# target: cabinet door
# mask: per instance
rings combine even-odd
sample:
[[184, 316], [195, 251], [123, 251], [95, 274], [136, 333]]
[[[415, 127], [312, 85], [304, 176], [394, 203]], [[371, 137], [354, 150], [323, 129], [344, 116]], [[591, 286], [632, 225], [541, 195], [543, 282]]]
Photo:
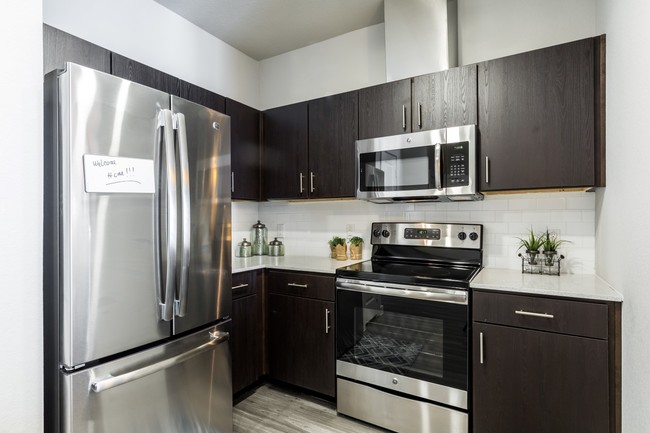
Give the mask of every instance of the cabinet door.
[[269, 374], [273, 378], [323, 394], [334, 397], [335, 393], [335, 342], [334, 338], [335, 332], [333, 320], [334, 316], [334, 303], [325, 301], [274, 294], [269, 294]]
[[244, 388], [254, 383], [260, 375], [259, 367], [261, 341], [259, 329], [260, 329], [260, 319], [258, 313], [258, 295], [252, 295], [233, 300], [232, 307], [232, 325], [231, 340], [233, 393], [237, 393]]
[[308, 145], [308, 106], [306, 102], [271, 109], [264, 112], [263, 174], [265, 198], [270, 199], [308, 198], [308, 161], [307, 157]]
[[480, 63], [478, 72], [479, 126], [481, 149], [481, 191], [525, 189], [581, 187], [595, 185], [594, 72], [594, 40], [588, 39]]
[[59, 69], [63, 68], [65, 62], [73, 62], [106, 73], [110, 73], [110, 52], [103, 48], [71, 35], [48, 25], [43, 24], [43, 73], [45, 74], [55, 69]]
[[233, 199], [260, 201], [260, 178], [261, 141], [260, 132], [260, 111], [230, 99], [226, 99], [226, 112], [231, 118], [231, 159], [232, 181], [231, 190]]
[[225, 98], [222, 96], [203, 88], [181, 80], [180, 85], [180, 97], [193, 102], [222, 113], [225, 113]]
[[363, 139], [400, 134], [411, 131], [411, 78], [358, 90], [359, 92], [359, 138]]
[[358, 137], [358, 92], [355, 91], [322, 98], [309, 102], [309, 197], [314, 198], [355, 197], [355, 142]]
[[112, 62], [111, 71], [112, 75], [132, 81], [179, 97], [181, 93], [181, 80], [175, 77], [133, 60], [115, 53], [111, 53]]
[[413, 78], [412, 125], [412, 131], [417, 131], [437, 129], [478, 123], [477, 80], [477, 65], [469, 65]]
[[607, 433], [609, 429], [608, 347], [607, 341], [496, 325], [474, 323], [473, 338], [473, 415], [473, 432], [478, 433], [498, 432], [503, 433]]

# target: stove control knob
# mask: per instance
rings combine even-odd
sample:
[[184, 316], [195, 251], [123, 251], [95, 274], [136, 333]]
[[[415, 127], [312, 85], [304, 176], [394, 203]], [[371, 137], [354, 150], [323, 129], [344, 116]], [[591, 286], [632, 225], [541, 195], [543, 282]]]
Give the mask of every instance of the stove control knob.
[[390, 236], [390, 232], [388, 230], [384, 229], [382, 232], [382, 236], [386, 238], [388, 238]]
[[471, 232], [469, 235], [470, 240], [475, 241], [478, 239], [478, 234], [475, 232]]
[[374, 229], [372, 233], [374, 237], [378, 237], [377, 238], [381, 236], [381, 231], [378, 229]]
[[465, 240], [467, 236], [465, 232], [459, 232], [458, 235], [458, 240], [459, 238], [462, 242], [463, 241]]

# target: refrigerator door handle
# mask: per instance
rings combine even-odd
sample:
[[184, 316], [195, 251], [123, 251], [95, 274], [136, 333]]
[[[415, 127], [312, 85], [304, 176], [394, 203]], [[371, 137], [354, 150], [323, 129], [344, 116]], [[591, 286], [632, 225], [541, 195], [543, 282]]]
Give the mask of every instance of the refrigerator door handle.
[[182, 317], [186, 315], [190, 256], [191, 238], [191, 213], [190, 196], [189, 173], [189, 164], [185, 116], [181, 113], [175, 113], [175, 125], [177, 129], [177, 138], [180, 168], [180, 177], [181, 223], [180, 268], [178, 271], [178, 297], [175, 301], [175, 315]]
[[216, 331], [214, 332], [209, 332], [209, 341], [185, 352], [169, 358], [126, 373], [115, 376], [110, 375], [107, 377], [91, 383], [90, 388], [97, 393], [134, 381], [182, 363], [195, 356], [213, 349], [220, 344], [229, 340], [229, 333]]
[[[176, 167], [176, 161], [174, 147], [174, 136], [172, 112], [167, 109], [162, 109], [159, 115], [159, 124], [163, 129], [163, 146], [165, 166], [161, 168], [166, 169], [166, 185], [161, 185], [161, 194], [166, 194], [166, 211], [165, 215], [166, 227], [160, 228], [161, 232], [165, 229], [166, 237], [166, 269], [163, 281], [162, 302], [160, 303], [161, 317], [163, 321], [171, 321], [173, 317], [173, 312], [176, 272], [177, 215]], [[159, 205], [159, 221], [163, 212]]]

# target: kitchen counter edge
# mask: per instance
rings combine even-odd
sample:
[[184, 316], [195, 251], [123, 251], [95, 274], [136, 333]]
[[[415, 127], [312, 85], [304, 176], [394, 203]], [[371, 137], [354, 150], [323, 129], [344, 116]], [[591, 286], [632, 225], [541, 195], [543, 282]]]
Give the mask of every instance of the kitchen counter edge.
[[250, 271], [258, 269], [279, 269], [293, 271], [311, 272], [320, 273], [335, 274], [336, 269], [367, 260], [368, 259], [339, 261], [328, 257], [294, 256], [255, 256], [245, 258], [237, 257], [233, 257], [232, 262], [232, 274]]
[[594, 274], [563, 274], [559, 276], [526, 274], [516, 270], [503, 269], [483, 268], [470, 283], [470, 289], [490, 290], [517, 293], [582, 299], [615, 302], [623, 302], [623, 296], [608, 283], [600, 277]]

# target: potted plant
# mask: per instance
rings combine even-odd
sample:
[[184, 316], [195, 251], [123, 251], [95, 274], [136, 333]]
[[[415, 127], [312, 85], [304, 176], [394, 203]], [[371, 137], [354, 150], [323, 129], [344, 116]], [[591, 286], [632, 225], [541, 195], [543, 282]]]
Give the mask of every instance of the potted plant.
[[542, 246], [544, 238], [544, 235], [536, 235], [531, 227], [529, 234], [527, 238], [516, 238], [520, 240], [519, 249], [524, 248], [526, 252], [528, 259], [528, 263], [532, 265], [536, 265], [537, 261], [536, 259], [540, 249]]
[[338, 236], [334, 236], [328, 243], [330, 247], [331, 253], [331, 258], [334, 258], [338, 260], [347, 260], [347, 253], [346, 255], [347, 247], [344, 238]]
[[542, 236], [543, 238], [542, 243], [543, 253], [545, 256], [545, 264], [548, 266], [552, 266], [554, 262], [558, 247], [565, 243], [569, 243], [570, 241], [560, 239], [557, 233], [549, 232], [548, 227], [546, 231]]
[[350, 240], [350, 259], [361, 259], [362, 257], [362, 252], [363, 240], [361, 237], [357, 236], [353, 236]]

